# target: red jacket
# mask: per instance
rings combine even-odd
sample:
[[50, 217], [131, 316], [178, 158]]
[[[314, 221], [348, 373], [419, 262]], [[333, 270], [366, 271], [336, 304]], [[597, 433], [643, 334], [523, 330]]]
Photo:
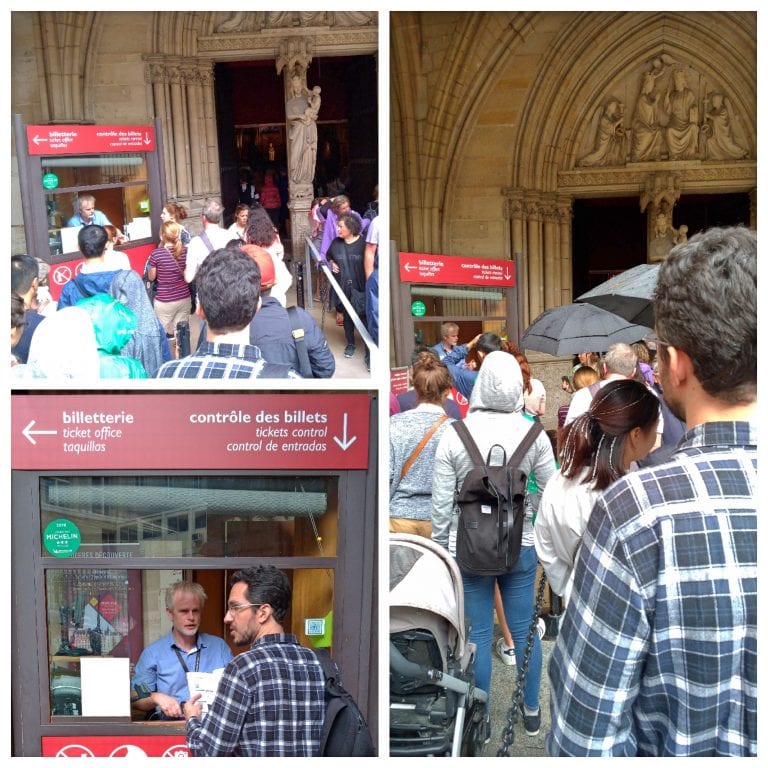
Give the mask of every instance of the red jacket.
[[281, 208], [281, 200], [278, 188], [270, 179], [262, 187], [260, 195], [260, 202], [263, 208], [270, 209]]

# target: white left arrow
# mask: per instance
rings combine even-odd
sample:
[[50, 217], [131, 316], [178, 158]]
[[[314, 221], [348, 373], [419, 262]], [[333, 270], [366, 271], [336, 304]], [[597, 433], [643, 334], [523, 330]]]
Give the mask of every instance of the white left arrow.
[[22, 430], [22, 434], [29, 440], [31, 444], [36, 445], [36, 441], [33, 437], [33, 435], [56, 435], [58, 430], [34, 430], [32, 429], [36, 422], [33, 420]]
[[38, 146], [40, 142], [46, 142], [49, 140], [46, 138], [41, 137], [38, 135], [34, 135], [36, 136], [32, 139]]
[[334, 441], [338, 444], [341, 449], [345, 451], [356, 441], [357, 437], [353, 435], [348, 441], [347, 437], [348, 419], [348, 414], [345, 413], [343, 419], [343, 436], [341, 440], [338, 437], [334, 436]]

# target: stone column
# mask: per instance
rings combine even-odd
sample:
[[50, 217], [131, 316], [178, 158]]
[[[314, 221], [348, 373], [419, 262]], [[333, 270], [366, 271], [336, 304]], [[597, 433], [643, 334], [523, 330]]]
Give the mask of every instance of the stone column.
[[169, 128], [171, 124], [171, 110], [168, 89], [168, 74], [164, 61], [154, 60], [148, 60], [145, 72], [145, 81], [151, 88], [151, 107], [150, 114], [159, 118], [163, 131], [163, 161], [165, 169], [167, 195], [174, 200], [178, 195], [178, 187], [176, 179], [176, 169], [172, 154], [173, 146], [169, 132]]
[[528, 267], [525, 246], [524, 209], [523, 197], [521, 191], [515, 189], [514, 196], [508, 199], [507, 214], [511, 221], [512, 251], [513, 258], [517, 265], [517, 277], [516, 290], [518, 303], [519, 321], [518, 337], [527, 325], [528, 309], [529, 304], [526, 287], [527, 283]]
[[569, 198], [557, 197], [557, 213], [560, 236], [559, 240], [560, 256], [560, 296], [558, 304], [563, 305], [571, 303], [573, 299], [572, 250], [571, 236], [572, 232], [572, 200]]
[[543, 222], [543, 252], [544, 274], [544, 305], [546, 309], [559, 305], [560, 289], [560, 254], [557, 245], [557, 212], [554, 197], [548, 196], [542, 200], [541, 210]]
[[168, 138], [172, 144], [174, 161], [176, 169], [177, 184], [178, 192], [186, 196], [191, 196], [188, 128], [185, 105], [183, 76], [181, 67], [178, 62], [174, 62], [169, 68], [169, 83], [171, 114], [171, 134]]
[[541, 242], [541, 201], [539, 196], [529, 193], [526, 198], [528, 257], [528, 284], [527, 284], [529, 316], [526, 320], [528, 324], [544, 311], [545, 306], [544, 297], [544, 263]]
[[159, 117], [163, 128], [166, 187], [169, 199], [181, 202], [189, 207], [192, 215], [198, 214], [205, 197], [220, 195], [220, 185], [214, 90], [213, 89], [212, 65], [210, 61], [186, 58], [146, 55], [145, 79], [151, 90], [149, 98], [153, 116]]

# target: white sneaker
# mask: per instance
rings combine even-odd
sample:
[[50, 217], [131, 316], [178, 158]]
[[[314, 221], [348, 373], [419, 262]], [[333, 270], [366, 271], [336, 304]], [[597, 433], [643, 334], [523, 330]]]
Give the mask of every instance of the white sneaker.
[[546, 630], [546, 624], [543, 618], [539, 618], [537, 625], [537, 631], [540, 639], [544, 637]]
[[505, 644], [503, 637], [499, 637], [495, 645], [495, 649], [497, 654], [505, 665], [512, 666], [516, 666], [516, 659], [514, 647], [510, 647]]

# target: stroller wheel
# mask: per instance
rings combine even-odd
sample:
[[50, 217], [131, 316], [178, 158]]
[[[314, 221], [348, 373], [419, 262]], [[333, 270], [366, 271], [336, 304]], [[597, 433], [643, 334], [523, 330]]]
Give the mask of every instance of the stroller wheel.
[[490, 740], [490, 721], [485, 712], [485, 705], [476, 701], [466, 718], [461, 750], [461, 756], [470, 757], [478, 757], [483, 755], [486, 745]]

